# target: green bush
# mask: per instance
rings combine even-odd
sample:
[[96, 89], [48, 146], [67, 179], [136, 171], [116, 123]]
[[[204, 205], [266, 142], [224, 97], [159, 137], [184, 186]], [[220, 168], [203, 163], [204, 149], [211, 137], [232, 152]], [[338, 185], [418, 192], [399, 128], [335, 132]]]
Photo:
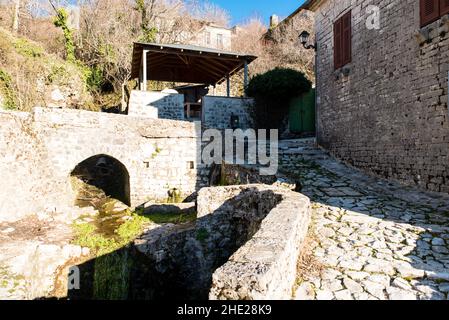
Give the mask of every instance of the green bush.
[[19, 38], [13, 41], [13, 45], [17, 52], [18, 53], [24, 56], [33, 58], [37, 58], [43, 56], [44, 51], [43, 48], [23, 38]]
[[246, 90], [247, 95], [255, 99], [255, 121], [258, 127], [262, 129], [279, 129], [289, 110], [290, 100], [311, 90], [312, 84], [303, 73], [297, 71], [292, 69], [277, 68], [263, 74], [257, 75], [251, 79]]
[[2, 95], [4, 100], [3, 101], [3, 107], [7, 110], [12, 110], [16, 109], [15, 97], [13, 85], [11, 77], [7, 72], [1, 69], [0, 70], [0, 95]]

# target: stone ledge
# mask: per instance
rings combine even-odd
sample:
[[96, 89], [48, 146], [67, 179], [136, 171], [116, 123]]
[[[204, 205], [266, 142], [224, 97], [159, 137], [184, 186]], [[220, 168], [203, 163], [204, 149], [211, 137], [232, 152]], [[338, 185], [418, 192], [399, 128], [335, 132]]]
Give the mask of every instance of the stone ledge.
[[87, 111], [83, 110], [69, 109], [34, 108], [31, 113], [27, 113], [5, 112], [5, 115], [20, 115], [23, 119], [28, 115], [34, 124], [39, 124], [45, 127], [53, 126], [54, 127], [80, 128], [95, 129], [102, 129], [107, 132], [129, 131], [133, 131], [144, 137], [149, 138], [197, 138], [197, 130], [194, 123], [184, 121], [161, 119], [156, 119], [135, 117], [126, 115]]

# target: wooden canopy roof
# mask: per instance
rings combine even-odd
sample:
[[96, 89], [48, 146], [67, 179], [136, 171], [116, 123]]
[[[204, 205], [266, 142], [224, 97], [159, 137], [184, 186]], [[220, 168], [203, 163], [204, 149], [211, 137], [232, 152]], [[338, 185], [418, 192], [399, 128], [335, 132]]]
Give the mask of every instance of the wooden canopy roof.
[[239, 71], [258, 57], [254, 56], [230, 52], [190, 45], [186, 45], [146, 43], [134, 43], [131, 78], [139, 78], [142, 67], [143, 56], [143, 52], [147, 51], [147, 71], [146, 69], [147, 80], [188, 83], [207, 84], [213, 85], [218, 84], [226, 80], [227, 76], [231, 76]]

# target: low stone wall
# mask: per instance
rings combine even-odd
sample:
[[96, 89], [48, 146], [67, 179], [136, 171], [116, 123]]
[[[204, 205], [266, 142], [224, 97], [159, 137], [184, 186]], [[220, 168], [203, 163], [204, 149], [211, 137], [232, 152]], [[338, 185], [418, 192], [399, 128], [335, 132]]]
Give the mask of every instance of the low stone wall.
[[150, 260], [144, 266], [153, 273], [147, 277], [141, 273], [139, 283], [147, 283], [133, 296], [150, 296], [156, 299], [168, 297], [183, 299], [221, 299], [238, 300], [275, 299], [291, 299], [297, 272], [297, 261], [303, 241], [307, 233], [311, 217], [310, 202], [307, 197], [284, 188], [265, 185], [246, 185], [238, 186], [204, 188], [199, 191], [197, 200], [198, 220], [194, 225], [181, 227], [171, 226], [150, 230], [135, 242], [136, 248]]
[[202, 118], [203, 126], [207, 128], [218, 129], [231, 129], [231, 116], [234, 115], [239, 117], [240, 124], [239, 128], [244, 129], [254, 128], [254, 122], [252, 118], [253, 99], [247, 98], [235, 98], [225, 97], [205, 96], [202, 103], [203, 107]]
[[301, 191], [301, 184], [299, 180], [295, 180], [279, 172], [275, 175], [260, 175], [260, 169], [255, 166], [245, 165], [236, 165], [223, 163], [219, 165], [213, 164], [210, 169], [210, 186], [221, 186], [238, 185], [261, 184], [269, 185], [277, 187], [282, 187], [299, 192]]
[[145, 91], [139, 91], [135, 90], [131, 92], [129, 104], [128, 115], [132, 116], [159, 119], [184, 120], [185, 117], [184, 112], [184, 96], [181, 94], [172, 94], [159, 92]]
[[[247, 243], [231, 256], [228, 262], [214, 272], [209, 296], [210, 300], [277, 300], [290, 299], [297, 274], [297, 261], [302, 245], [307, 233], [311, 217], [310, 200], [302, 195], [283, 188], [274, 188], [269, 186], [255, 185], [252, 190], [256, 194], [263, 195], [258, 204], [260, 209], [266, 206], [270, 207], [270, 201], [266, 194], [271, 192], [281, 198], [278, 204], [271, 208], [268, 214], [263, 220], [258, 230]], [[240, 186], [238, 187], [210, 188], [200, 190], [198, 202], [198, 211], [200, 216], [212, 212], [215, 216], [233, 209], [223, 204], [229, 199], [240, 193], [250, 186]]]
[[[310, 221], [310, 202], [307, 197], [284, 188], [265, 185], [246, 185], [238, 186], [204, 188], [199, 191], [197, 204], [198, 218], [195, 222], [180, 224], [150, 224], [133, 243], [119, 250], [79, 265], [81, 284], [81, 291], [72, 290], [69, 294], [69, 299], [88, 299], [110, 297], [109, 293], [120, 288], [119, 294], [113, 295], [122, 299], [141, 300], [194, 300], [219, 299], [291, 299], [296, 276], [297, 261]], [[98, 278], [98, 273], [104, 276]]]
[[[211, 285], [213, 272], [227, 261], [231, 255], [249, 240], [257, 231], [262, 221], [283, 197], [268, 188], [258, 190], [257, 186], [250, 186], [234, 187], [208, 188], [200, 190], [198, 197], [198, 205], [199, 213], [198, 218], [194, 224], [177, 226], [167, 225], [155, 229], [151, 228], [135, 241], [135, 248], [146, 257], [146, 261], [133, 272], [138, 277], [132, 281], [138, 283], [129, 294], [134, 297], [149, 297], [156, 300], [168, 298], [172, 299], [203, 300], [208, 298]], [[218, 203], [218, 199], [224, 200], [216, 207], [206, 207], [206, 203]]]

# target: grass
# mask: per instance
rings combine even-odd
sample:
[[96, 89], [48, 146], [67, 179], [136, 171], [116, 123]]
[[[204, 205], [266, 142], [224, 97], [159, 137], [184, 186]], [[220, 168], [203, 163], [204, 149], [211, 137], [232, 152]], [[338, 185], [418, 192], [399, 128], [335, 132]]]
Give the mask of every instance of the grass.
[[155, 214], [147, 215], [146, 217], [152, 222], [157, 223], [155, 224], [171, 223], [175, 224], [192, 222], [196, 220], [197, 216], [196, 212], [188, 214]]
[[102, 234], [100, 230], [92, 223], [74, 224], [73, 227], [75, 234], [74, 244], [83, 247], [89, 248], [95, 256], [102, 256], [117, 250], [127, 245], [141, 234], [144, 230], [145, 226], [151, 223], [161, 224], [166, 223], [170, 223], [177, 224], [190, 222], [196, 220], [197, 215], [196, 213], [186, 214], [163, 214], [141, 215], [135, 213], [131, 215], [131, 219], [119, 225], [114, 232], [116, 236], [112, 237], [108, 237]]
[[76, 236], [73, 243], [79, 246], [89, 248], [96, 255], [103, 255], [114, 251], [119, 248], [120, 248], [120, 244], [113, 238], [108, 238], [102, 235], [97, 233], [97, 228], [93, 225], [89, 223], [77, 225], [73, 226]]
[[147, 224], [151, 221], [148, 218], [134, 214], [131, 220], [129, 220], [124, 223], [117, 228], [116, 233], [123, 243], [127, 244], [141, 234], [146, 224]]
[[314, 255], [313, 251], [315, 248], [318, 241], [315, 231], [314, 226], [311, 226], [307, 236], [304, 241], [301, 251], [300, 255], [297, 262], [297, 275], [296, 286], [298, 286], [304, 281], [311, 277], [320, 275], [324, 268], [324, 266], [318, 261]]

